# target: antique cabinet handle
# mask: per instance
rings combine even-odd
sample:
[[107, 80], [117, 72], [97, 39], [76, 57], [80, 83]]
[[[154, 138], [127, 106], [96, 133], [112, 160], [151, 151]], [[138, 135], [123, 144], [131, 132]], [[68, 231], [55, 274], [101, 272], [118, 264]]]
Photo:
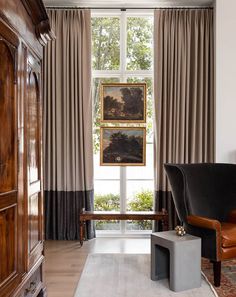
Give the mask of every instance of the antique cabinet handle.
[[37, 288], [36, 283], [37, 282], [31, 282], [29, 288], [26, 288], [25, 291], [25, 296], [29, 295], [27, 294], [30, 293], [34, 294], [36, 290], [36, 286]]

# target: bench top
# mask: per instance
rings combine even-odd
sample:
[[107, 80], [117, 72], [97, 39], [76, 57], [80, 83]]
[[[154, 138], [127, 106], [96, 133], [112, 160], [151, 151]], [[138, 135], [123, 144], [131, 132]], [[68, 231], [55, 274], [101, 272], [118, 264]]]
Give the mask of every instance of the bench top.
[[168, 216], [167, 212], [163, 211], [164, 212], [150, 211], [135, 211], [137, 212], [131, 211], [124, 212], [112, 211], [82, 211], [80, 214], [80, 219], [87, 220], [92, 219], [96, 220], [96, 219], [100, 220], [105, 219], [110, 219], [125, 220], [129, 219], [138, 220], [143, 219], [160, 220], [168, 217]]

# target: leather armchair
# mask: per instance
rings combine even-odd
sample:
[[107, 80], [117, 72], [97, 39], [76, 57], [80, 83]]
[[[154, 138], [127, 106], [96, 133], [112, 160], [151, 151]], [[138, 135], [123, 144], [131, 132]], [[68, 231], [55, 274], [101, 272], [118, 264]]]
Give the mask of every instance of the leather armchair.
[[221, 265], [221, 261], [236, 257], [236, 165], [232, 164], [212, 164], [204, 163], [200, 164], [166, 164], [164, 165], [171, 187], [176, 210], [179, 218], [188, 233], [202, 238], [202, 256], [209, 259], [213, 263], [214, 277], [214, 286], [220, 286]]

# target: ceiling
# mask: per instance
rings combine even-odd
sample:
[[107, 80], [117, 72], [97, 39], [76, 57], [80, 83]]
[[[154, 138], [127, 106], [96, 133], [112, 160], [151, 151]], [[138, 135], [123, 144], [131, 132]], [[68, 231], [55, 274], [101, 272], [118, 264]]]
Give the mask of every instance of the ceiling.
[[146, 8], [151, 7], [180, 6], [180, 7], [185, 6], [211, 6], [215, 0], [127, 0], [72, 0], [43, 0], [46, 6], [64, 6], [68, 7], [72, 6], [85, 7], [105, 7], [114, 8], [118, 7], [127, 8], [140, 8], [144, 7]]

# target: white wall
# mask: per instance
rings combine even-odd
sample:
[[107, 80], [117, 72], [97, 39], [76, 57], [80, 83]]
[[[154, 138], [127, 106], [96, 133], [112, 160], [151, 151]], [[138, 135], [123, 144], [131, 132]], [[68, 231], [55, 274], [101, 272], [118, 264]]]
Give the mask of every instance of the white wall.
[[229, 162], [236, 163], [236, 0], [216, 0], [216, 162]]

